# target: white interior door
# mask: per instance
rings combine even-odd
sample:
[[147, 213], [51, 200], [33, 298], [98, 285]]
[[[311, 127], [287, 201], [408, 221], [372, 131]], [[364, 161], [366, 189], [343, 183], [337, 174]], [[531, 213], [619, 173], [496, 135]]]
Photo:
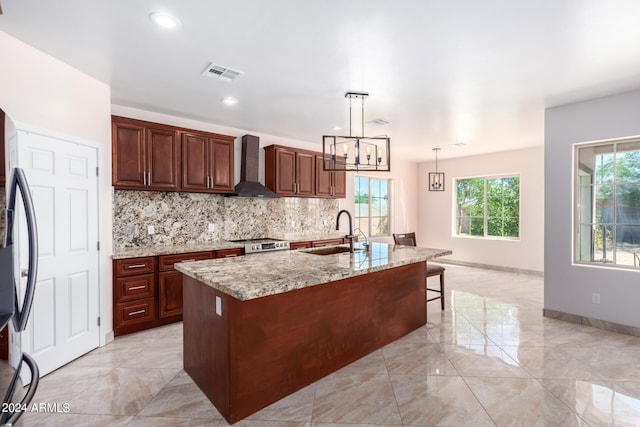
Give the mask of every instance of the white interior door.
[[[34, 205], [38, 232], [39, 265], [34, 300], [27, 327], [21, 338], [22, 351], [34, 356], [42, 375], [46, 374], [99, 346], [99, 292], [98, 207], [97, 148], [43, 135], [18, 130], [16, 165], [24, 170], [30, 187]], [[27, 237], [22, 231], [26, 226], [22, 213], [18, 213], [21, 222], [18, 227], [20, 269], [27, 268]], [[22, 293], [25, 279], [21, 279]]]

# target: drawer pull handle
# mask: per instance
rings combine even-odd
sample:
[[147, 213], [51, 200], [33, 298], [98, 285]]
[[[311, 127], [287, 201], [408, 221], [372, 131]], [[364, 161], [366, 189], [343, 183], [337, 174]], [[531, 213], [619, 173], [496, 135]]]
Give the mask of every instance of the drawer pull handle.
[[142, 286], [137, 286], [128, 288], [129, 291], [134, 290], [147, 288], [146, 287], [145, 285], [140, 285]]
[[137, 311], [128, 313], [128, 316], [132, 316], [137, 314], [141, 314], [146, 312], [146, 310], [139, 310]]
[[236, 254], [228, 254], [224, 256], [225, 258], [228, 257], [235, 257], [238, 255]]
[[146, 267], [146, 264], [137, 264], [133, 265], [129, 265], [127, 268], [131, 269], [136, 268], [142, 268]]
[[197, 260], [194, 259], [189, 259], [181, 261], [182, 262], [193, 262]]

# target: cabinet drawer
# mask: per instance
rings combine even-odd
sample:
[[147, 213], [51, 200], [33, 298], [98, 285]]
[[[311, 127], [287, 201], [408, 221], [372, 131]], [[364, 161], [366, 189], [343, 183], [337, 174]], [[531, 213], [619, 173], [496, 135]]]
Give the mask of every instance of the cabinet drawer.
[[311, 248], [311, 243], [310, 241], [306, 241], [304, 242], [294, 242], [290, 243], [290, 250], [293, 250], [303, 248]]
[[115, 269], [114, 273], [116, 277], [138, 274], [152, 273], [155, 271], [156, 261], [156, 257], [142, 257], [138, 258], [132, 258], [116, 260], [115, 263]]
[[117, 303], [140, 299], [153, 297], [155, 294], [155, 274], [146, 274], [144, 275], [140, 275], [116, 279], [116, 301]]
[[159, 271], [170, 271], [174, 270], [174, 264], [185, 261], [189, 261], [204, 260], [213, 258], [212, 252], [209, 251], [205, 252], [201, 252], [187, 253], [171, 255], [162, 255], [158, 257], [159, 267]]
[[311, 246], [314, 247], [319, 247], [337, 245], [343, 244], [344, 240], [341, 238], [337, 238], [339, 239], [329, 239], [311, 242]]
[[152, 321], [156, 319], [155, 301], [152, 297], [147, 299], [139, 300], [130, 302], [117, 304], [116, 309], [116, 317], [115, 321], [118, 328], [120, 328]]
[[223, 258], [230, 257], [241, 256], [244, 254], [243, 249], [237, 248], [235, 249], [230, 249], [218, 250], [214, 253], [217, 255], [214, 257], [219, 258]]

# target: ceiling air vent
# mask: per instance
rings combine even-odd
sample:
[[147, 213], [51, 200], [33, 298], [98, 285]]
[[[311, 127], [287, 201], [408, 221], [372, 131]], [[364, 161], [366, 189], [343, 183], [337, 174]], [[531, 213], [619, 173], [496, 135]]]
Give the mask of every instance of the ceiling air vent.
[[371, 120], [366, 123], [369, 124], [378, 126], [382, 126], [389, 125], [391, 122], [381, 118], [376, 119], [372, 120]]
[[205, 76], [213, 77], [229, 82], [233, 81], [245, 74], [241, 71], [235, 70], [219, 65], [212, 63], [210, 63], [201, 74]]

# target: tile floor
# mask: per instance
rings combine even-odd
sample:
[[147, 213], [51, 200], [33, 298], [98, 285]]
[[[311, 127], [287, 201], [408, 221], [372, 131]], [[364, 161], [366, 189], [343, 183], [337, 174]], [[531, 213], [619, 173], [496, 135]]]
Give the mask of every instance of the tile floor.
[[[428, 325], [235, 424], [241, 426], [295, 427], [368, 426], [640, 426], [640, 339], [542, 317], [543, 278], [457, 266], [447, 266], [447, 309], [441, 313], [438, 300], [428, 303]], [[181, 323], [122, 337], [43, 378], [34, 402], [69, 403], [69, 414], [26, 413], [18, 424], [26, 426], [228, 426], [218, 412], [182, 370]]]

